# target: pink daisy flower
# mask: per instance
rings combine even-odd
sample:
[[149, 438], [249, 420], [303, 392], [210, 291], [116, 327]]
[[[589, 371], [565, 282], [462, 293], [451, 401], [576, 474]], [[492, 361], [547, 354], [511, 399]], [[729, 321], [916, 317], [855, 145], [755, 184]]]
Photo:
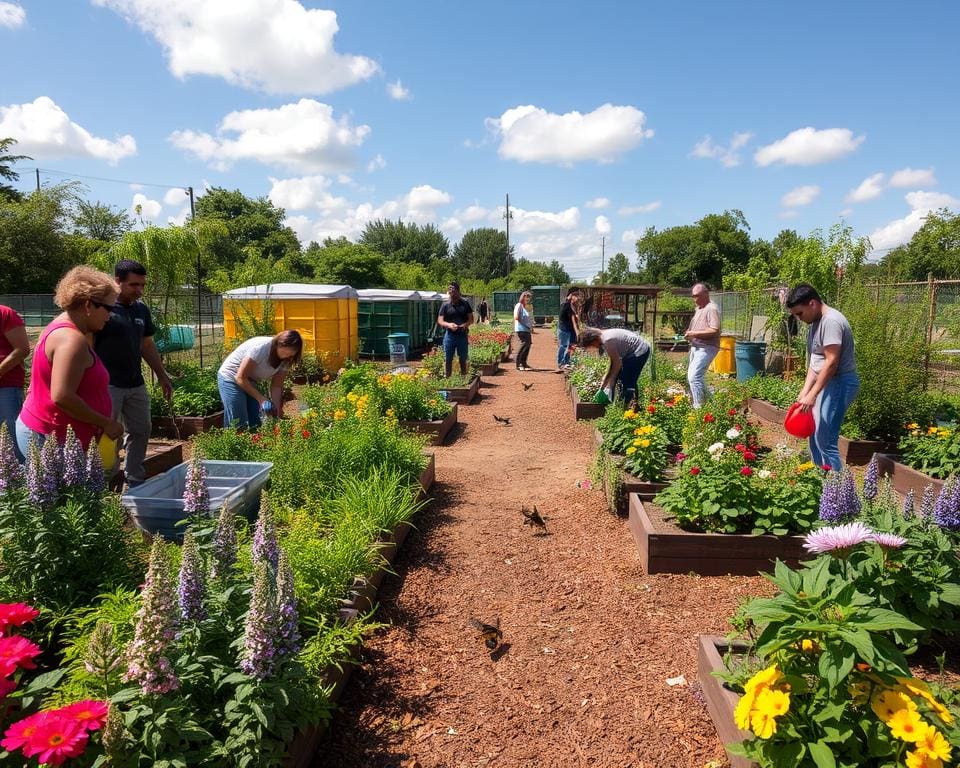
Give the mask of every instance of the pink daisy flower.
[[861, 522], [855, 522], [836, 526], [828, 526], [820, 528], [807, 534], [805, 538], [804, 548], [814, 554], [842, 552], [865, 542], [874, 540], [875, 532]]

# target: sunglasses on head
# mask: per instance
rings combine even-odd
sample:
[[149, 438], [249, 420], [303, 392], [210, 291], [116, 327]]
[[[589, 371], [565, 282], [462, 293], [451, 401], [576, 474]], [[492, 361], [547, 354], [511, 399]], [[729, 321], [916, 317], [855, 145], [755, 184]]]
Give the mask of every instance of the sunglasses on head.
[[117, 305], [97, 301], [95, 300], [90, 300], [93, 305], [99, 308], [105, 309], [109, 312], [113, 312]]

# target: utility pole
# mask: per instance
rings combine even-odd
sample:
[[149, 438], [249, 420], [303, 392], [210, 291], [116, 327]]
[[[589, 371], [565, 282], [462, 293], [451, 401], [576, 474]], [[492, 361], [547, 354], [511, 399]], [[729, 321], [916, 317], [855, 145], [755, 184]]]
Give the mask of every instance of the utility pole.
[[41, 189], [40, 178], [40, 173], [39, 168], [36, 168], [36, 189], [38, 193]]
[[504, 216], [506, 223], [506, 245], [507, 245], [504, 269], [505, 273], [509, 272], [510, 260], [510, 241], [509, 224], [512, 214], [510, 211], [509, 194], [506, 194], [506, 204]]
[[602, 236], [602, 246], [601, 269], [601, 274], [600, 276], [601, 284], [605, 284], [606, 280], [605, 271], [605, 236]]
[[[198, 315], [197, 321], [198, 333], [199, 361], [200, 367], [203, 368], [202, 319], [202, 304], [201, 281], [201, 255], [198, 239], [197, 258], [197, 270], [196, 283]], [[194, 191], [192, 186], [188, 186], [185, 191], [189, 198], [190, 206], [190, 219], [192, 224], [195, 218], [195, 204]]]

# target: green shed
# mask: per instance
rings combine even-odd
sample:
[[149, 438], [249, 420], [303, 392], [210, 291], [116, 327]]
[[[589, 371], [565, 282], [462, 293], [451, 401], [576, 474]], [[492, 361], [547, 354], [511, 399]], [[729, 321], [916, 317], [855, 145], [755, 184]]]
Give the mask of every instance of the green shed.
[[506, 313], [512, 315], [514, 308], [520, 297], [521, 291], [493, 291], [493, 311], [499, 313]]
[[387, 336], [396, 333], [407, 333], [411, 339], [409, 353], [424, 349], [425, 342], [420, 311], [422, 303], [418, 292], [410, 290], [374, 289], [357, 290], [358, 298], [358, 330], [361, 355], [386, 356], [390, 354], [390, 347]]
[[534, 313], [536, 318], [546, 318], [550, 317], [555, 318], [559, 315], [560, 308], [562, 304], [562, 300], [561, 296], [562, 290], [560, 286], [541, 286], [532, 286]]
[[433, 343], [442, 337], [442, 332], [436, 323], [440, 307], [447, 298], [447, 294], [424, 290], [418, 291], [420, 299], [418, 314], [420, 318], [420, 331], [425, 344]]

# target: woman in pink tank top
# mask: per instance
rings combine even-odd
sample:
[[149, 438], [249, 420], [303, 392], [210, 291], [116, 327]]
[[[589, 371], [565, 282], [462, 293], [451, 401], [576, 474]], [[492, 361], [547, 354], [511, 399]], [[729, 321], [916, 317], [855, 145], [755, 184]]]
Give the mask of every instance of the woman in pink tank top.
[[17, 443], [25, 456], [32, 438], [54, 435], [61, 444], [65, 439], [67, 426], [71, 426], [85, 449], [101, 432], [117, 440], [123, 433], [123, 425], [111, 418], [111, 403], [108, 372], [93, 350], [90, 337], [105, 325], [118, 295], [117, 283], [109, 276], [87, 266], [78, 266], [66, 273], [57, 285], [54, 300], [64, 311], [47, 326], [35, 348], [29, 389], [17, 423]]

